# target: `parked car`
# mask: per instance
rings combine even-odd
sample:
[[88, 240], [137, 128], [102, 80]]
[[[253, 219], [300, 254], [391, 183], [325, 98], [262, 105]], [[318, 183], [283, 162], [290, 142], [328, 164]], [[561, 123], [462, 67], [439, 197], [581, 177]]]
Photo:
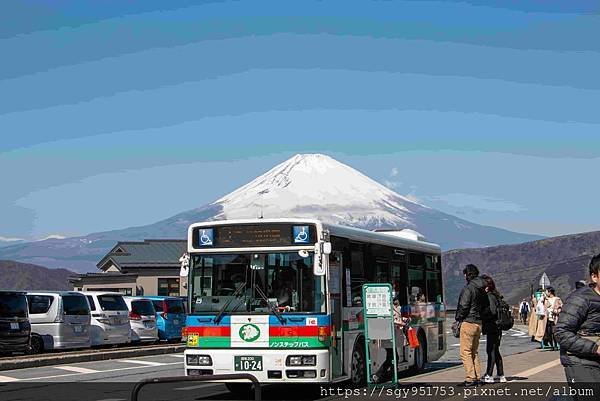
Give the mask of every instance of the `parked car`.
[[27, 298], [25, 292], [19, 291], [0, 291], [0, 354], [25, 353], [30, 352], [31, 328], [28, 316]]
[[131, 334], [132, 342], [154, 342], [158, 341], [158, 331], [156, 323], [156, 312], [152, 301], [149, 299], [141, 297], [123, 297], [128, 307], [131, 327]]
[[153, 301], [156, 312], [159, 339], [163, 340], [176, 342], [181, 341], [182, 335], [182, 330], [185, 326], [186, 316], [184, 302], [181, 298], [177, 297], [153, 296], [148, 296], [144, 297]]
[[131, 327], [129, 317], [129, 311], [122, 295], [118, 293], [94, 291], [82, 292], [87, 298], [91, 312], [91, 325], [90, 332], [91, 346], [125, 344], [131, 342]]
[[27, 291], [29, 316], [32, 335], [31, 342], [32, 354], [52, 350], [86, 348], [90, 347], [90, 328], [91, 322], [90, 309], [86, 297], [81, 293], [69, 291]]

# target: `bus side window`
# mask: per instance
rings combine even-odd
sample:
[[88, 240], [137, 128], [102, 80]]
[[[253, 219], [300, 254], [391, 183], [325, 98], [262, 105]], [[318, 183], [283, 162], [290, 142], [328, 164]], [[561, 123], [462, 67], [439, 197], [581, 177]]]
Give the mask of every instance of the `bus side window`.
[[436, 256], [426, 255], [426, 269], [427, 267], [426, 278], [427, 301], [432, 302], [441, 303], [443, 299], [441, 268], [440, 257]]
[[353, 250], [351, 253], [351, 290], [352, 306], [356, 307], [358, 306], [362, 306], [362, 286], [365, 282], [364, 261], [364, 255], [363, 251], [359, 251]]
[[425, 255], [420, 253], [409, 253], [408, 283], [409, 297], [409, 302], [412, 304], [417, 303], [426, 302], [425, 291], [426, 291], [425, 272]]

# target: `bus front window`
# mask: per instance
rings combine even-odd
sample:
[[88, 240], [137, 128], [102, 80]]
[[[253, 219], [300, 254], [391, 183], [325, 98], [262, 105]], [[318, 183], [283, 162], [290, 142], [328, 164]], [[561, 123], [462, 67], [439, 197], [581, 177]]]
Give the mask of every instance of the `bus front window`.
[[240, 313], [270, 313], [274, 306], [282, 313], [291, 312], [317, 313], [325, 312], [325, 290], [324, 277], [314, 276], [312, 271], [313, 255], [304, 253], [303, 256], [297, 252], [285, 252], [283, 253], [253, 253], [213, 255], [193, 255], [192, 260], [191, 286], [192, 296], [192, 313], [198, 314], [215, 312]]

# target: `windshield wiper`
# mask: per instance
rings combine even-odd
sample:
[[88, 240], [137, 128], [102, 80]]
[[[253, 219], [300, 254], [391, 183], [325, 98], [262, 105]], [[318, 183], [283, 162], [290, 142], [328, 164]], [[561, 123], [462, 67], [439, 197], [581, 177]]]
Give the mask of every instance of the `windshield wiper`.
[[246, 282], [244, 282], [241, 286], [236, 289], [232, 295], [232, 299], [231, 297], [222, 307], [219, 311], [214, 320], [215, 324], [218, 324], [223, 316], [225, 311], [229, 306], [234, 299], [238, 297], [241, 292], [246, 286]]
[[286, 320], [281, 315], [275, 306], [271, 303], [266, 295], [259, 286], [255, 284], [253, 288], [258, 294], [267, 304], [270, 308], [273, 313], [278, 319], [281, 323], [282, 325], [285, 324]]

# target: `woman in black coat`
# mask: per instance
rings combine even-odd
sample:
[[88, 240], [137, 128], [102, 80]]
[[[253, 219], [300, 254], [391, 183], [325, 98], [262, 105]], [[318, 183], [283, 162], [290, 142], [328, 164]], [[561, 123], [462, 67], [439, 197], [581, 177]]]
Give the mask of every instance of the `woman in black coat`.
[[501, 331], [496, 323], [499, 301], [503, 297], [498, 291], [493, 280], [490, 276], [484, 275], [482, 277], [486, 284], [485, 289], [488, 295], [490, 307], [489, 314], [483, 318], [482, 334], [486, 335], [487, 368], [486, 373], [481, 380], [485, 383], [494, 383], [493, 372], [495, 366], [497, 373], [496, 379], [500, 382], [505, 382], [507, 381], [504, 375], [503, 364], [503, 360], [499, 350], [502, 336], [502, 329]]
[[591, 259], [589, 268], [590, 278], [594, 286], [580, 288], [569, 295], [563, 306], [555, 331], [555, 336], [560, 346], [560, 358], [565, 370], [567, 381], [571, 387], [585, 389], [592, 386], [599, 391], [600, 375], [600, 254]]

